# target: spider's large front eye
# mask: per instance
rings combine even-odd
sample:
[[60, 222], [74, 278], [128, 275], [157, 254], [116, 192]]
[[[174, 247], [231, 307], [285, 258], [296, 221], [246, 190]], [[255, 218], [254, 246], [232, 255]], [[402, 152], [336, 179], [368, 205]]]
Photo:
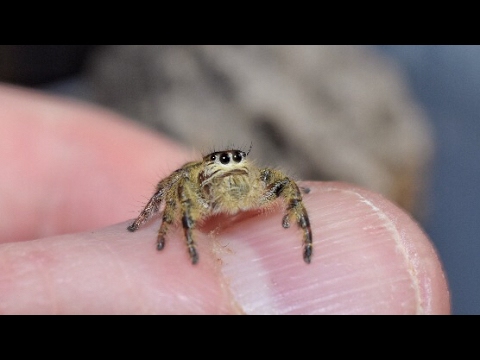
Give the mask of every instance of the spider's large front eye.
[[239, 163], [242, 159], [242, 153], [238, 151], [234, 153], [232, 158], [234, 162]]
[[230, 158], [228, 154], [229, 153], [222, 153], [220, 157], [220, 162], [223, 164], [228, 164], [230, 162]]

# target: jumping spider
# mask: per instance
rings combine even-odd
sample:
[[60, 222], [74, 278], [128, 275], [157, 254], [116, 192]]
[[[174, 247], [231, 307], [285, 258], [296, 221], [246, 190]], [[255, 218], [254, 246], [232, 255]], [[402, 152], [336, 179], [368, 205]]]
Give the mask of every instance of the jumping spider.
[[[283, 228], [288, 228], [293, 217], [303, 231], [303, 258], [306, 263], [310, 263], [312, 252], [312, 234], [307, 212], [303, 204], [300, 190], [296, 183], [278, 170], [268, 168], [260, 169], [246, 159], [249, 152], [233, 150], [217, 151], [207, 155], [200, 161], [187, 163], [167, 177], [159, 182], [153, 195], [134, 222], [128, 227], [128, 231], [135, 231], [153, 215], [159, 211], [161, 202], [165, 201], [161, 225], [157, 237], [157, 250], [163, 250], [165, 243], [165, 236], [169, 227], [180, 215], [184, 230], [189, 254], [193, 264], [198, 263], [198, 256], [192, 232], [198, 220], [212, 214], [221, 213], [233, 214], [250, 209], [265, 207], [281, 196], [286, 203], [286, 212], [282, 222]], [[307, 193], [309, 189], [301, 189]]]

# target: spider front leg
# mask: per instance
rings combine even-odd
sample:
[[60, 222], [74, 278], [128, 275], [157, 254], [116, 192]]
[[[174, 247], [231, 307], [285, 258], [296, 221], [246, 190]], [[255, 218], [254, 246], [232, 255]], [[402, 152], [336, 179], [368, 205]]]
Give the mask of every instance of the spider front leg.
[[[277, 197], [282, 196], [287, 204], [286, 213], [282, 221], [282, 226], [285, 228], [290, 228], [290, 219], [295, 218], [298, 225], [303, 231], [303, 257], [305, 262], [309, 264], [310, 263], [313, 249], [312, 234], [310, 223], [307, 212], [304, 206], [300, 190], [296, 183], [277, 170], [265, 169], [261, 171], [261, 178], [265, 183], [267, 187], [267, 191], [264, 196], [265, 202], [271, 201]], [[308, 193], [309, 189], [304, 192]]]
[[303, 204], [301, 196], [297, 198], [297, 194], [300, 195], [298, 188], [294, 183], [290, 182], [293, 186], [285, 192], [287, 192], [284, 196], [288, 204], [287, 207], [287, 213], [284, 217], [282, 222], [283, 228], [288, 228], [290, 225], [290, 219], [295, 218], [299, 227], [302, 229], [304, 234], [303, 239], [304, 251], [303, 256], [305, 263], [310, 263], [313, 249], [312, 238], [312, 233], [309, 218], [306, 210]]
[[138, 216], [131, 225], [126, 228], [132, 232], [136, 231], [139, 227], [155, 214], [159, 210], [162, 199], [162, 195], [157, 192], [152, 197]]
[[173, 188], [171, 187], [178, 182], [182, 175], [182, 169], [178, 169], [171, 175], [167, 178], [161, 181], [157, 184], [156, 191], [139, 215], [135, 220], [127, 229], [132, 232], [136, 231], [138, 228], [156, 213], [159, 211], [162, 200], [165, 198], [165, 194]]

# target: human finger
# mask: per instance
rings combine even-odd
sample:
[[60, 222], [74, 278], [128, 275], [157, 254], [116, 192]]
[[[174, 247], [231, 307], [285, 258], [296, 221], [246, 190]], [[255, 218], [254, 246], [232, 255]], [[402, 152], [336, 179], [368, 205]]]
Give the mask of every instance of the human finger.
[[0, 246], [0, 295], [0, 310], [4, 313], [94, 313], [259, 314], [448, 314], [450, 309], [448, 288], [440, 261], [431, 243], [417, 224], [402, 210], [380, 196], [347, 184], [310, 182], [303, 184], [312, 190], [304, 198], [312, 227], [314, 250], [311, 263], [306, 265], [302, 257], [301, 231], [295, 228], [285, 229], [281, 227], [282, 207], [278, 206], [266, 212], [250, 212], [237, 217], [212, 217], [194, 232], [200, 259], [195, 266], [190, 261], [181, 225], [173, 226], [167, 237], [165, 248], [160, 252], [154, 248], [160, 217], [154, 218], [132, 234], [126, 230], [127, 222], [96, 231], [4, 245]]
[[0, 178], [0, 243], [32, 239], [102, 227], [133, 217], [160, 178], [190, 159], [190, 152], [157, 132], [143, 128], [117, 114], [92, 105], [47, 95], [39, 92], [4, 85], [0, 87], [0, 164], [2, 170]]

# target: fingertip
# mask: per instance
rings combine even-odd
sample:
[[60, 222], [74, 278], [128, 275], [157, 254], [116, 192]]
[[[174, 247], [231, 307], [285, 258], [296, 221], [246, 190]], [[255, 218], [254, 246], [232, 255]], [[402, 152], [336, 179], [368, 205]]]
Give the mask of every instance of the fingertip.
[[268, 313], [281, 314], [443, 314], [449, 312], [449, 298], [448, 289], [439, 259], [431, 243], [419, 226], [402, 210], [379, 195], [346, 184], [332, 183], [308, 183], [311, 193], [303, 198], [311, 221], [314, 244], [312, 257], [304, 253], [304, 262], [298, 255], [301, 248], [301, 233], [296, 229], [285, 230], [280, 226], [281, 210], [249, 218], [221, 233], [221, 240], [232, 251], [222, 254], [222, 272], [234, 298], [245, 313], [260, 314]]

